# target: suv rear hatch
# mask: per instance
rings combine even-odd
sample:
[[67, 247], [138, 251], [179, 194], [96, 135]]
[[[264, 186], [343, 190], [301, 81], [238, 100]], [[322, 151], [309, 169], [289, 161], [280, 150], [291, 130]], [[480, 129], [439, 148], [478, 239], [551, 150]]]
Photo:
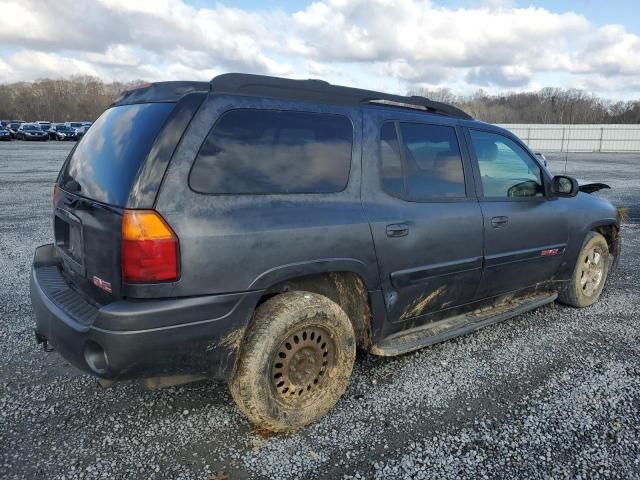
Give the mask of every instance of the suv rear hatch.
[[163, 174], [177, 144], [205, 94], [200, 92], [184, 96], [181, 100], [148, 102], [153, 86], [163, 84], [155, 84], [136, 94], [148, 103], [131, 103], [131, 94], [124, 96], [100, 116], [69, 155], [58, 177], [54, 192], [54, 230], [56, 251], [61, 260], [61, 270], [68, 283], [91, 303], [104, 305], [124, 296], [121, 266], [122, 221], [125, 208], [152, 208]]

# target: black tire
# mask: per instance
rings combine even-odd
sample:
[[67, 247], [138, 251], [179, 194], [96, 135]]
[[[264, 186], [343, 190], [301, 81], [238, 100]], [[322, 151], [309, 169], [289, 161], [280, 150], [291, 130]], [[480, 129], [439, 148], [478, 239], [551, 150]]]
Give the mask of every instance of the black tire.
[[570, 280], [562, 285], [558, 293], [558, 300], [562, 303], [570, 306], [582, 308], [594, 304], [600, 297], [607, 278], [609, 262], [609, 247], [605, 238], [597, 232], [590, 232], [585, 238]]
[[355, 359], [356, 343], [353, 328], [346, 314], [336, 303], [321, 295], [307, 292], [296, 291], [278, 295], [268, 300], [257, 309], [252, 324], [246, 334], [236, 371], [230, 383], [230, 391], [240, 411], [259, 428], [276, 432], [293, 431], [313, 422], [328, 412], [342, 395], [347, 387]]

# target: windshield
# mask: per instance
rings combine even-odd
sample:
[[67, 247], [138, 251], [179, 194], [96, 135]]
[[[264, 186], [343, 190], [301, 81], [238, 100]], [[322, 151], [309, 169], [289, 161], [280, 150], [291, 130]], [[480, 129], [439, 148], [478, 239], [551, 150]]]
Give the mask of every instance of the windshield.
[[65, 126], [58, 126], [57, 128], [56, 126], [56, 131], [63, 132], [69, 132], [73, 130], [69, 127]]
[[102, 202], [118, 206], [126, 206], [131, 187], [156, 137], [175, 105], [174, 103], [148, 103], [114, 107], [105, 111], [85, 134], [62, 171], [59, 184], [62, 189]]
[[26, 131], [41, 131], [41, 129], [39, 126], [33, 125], [25, 125], [21, 128]]

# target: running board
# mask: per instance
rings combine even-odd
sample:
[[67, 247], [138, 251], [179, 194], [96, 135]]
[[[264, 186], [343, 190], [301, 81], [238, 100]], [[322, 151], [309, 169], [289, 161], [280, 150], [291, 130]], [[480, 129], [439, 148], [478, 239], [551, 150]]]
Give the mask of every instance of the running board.
[[483, 309], [448, 318], [390, 335], [379, 344], [372, 347], [371, 353], [381, 356], [393, 356], [406, 353], [456, 337], [470, 333], [484, 327], [532, 310], [552, 302], [558, 297], [556, 292], [549, 294], [544, 294], [533, 297], [527, 297], [519, 301], [514, 300]]

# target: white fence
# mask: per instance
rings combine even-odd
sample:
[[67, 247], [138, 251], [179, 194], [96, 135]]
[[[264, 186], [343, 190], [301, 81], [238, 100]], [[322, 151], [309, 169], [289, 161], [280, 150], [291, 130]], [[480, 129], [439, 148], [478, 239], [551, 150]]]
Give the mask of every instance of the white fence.
[[558, 124], [503, 124], [499, 125], [513, 132], [533, 149], [543, 151], [556, 152], [640, 152], [640, 124], [584, 124], [580, 125]]

